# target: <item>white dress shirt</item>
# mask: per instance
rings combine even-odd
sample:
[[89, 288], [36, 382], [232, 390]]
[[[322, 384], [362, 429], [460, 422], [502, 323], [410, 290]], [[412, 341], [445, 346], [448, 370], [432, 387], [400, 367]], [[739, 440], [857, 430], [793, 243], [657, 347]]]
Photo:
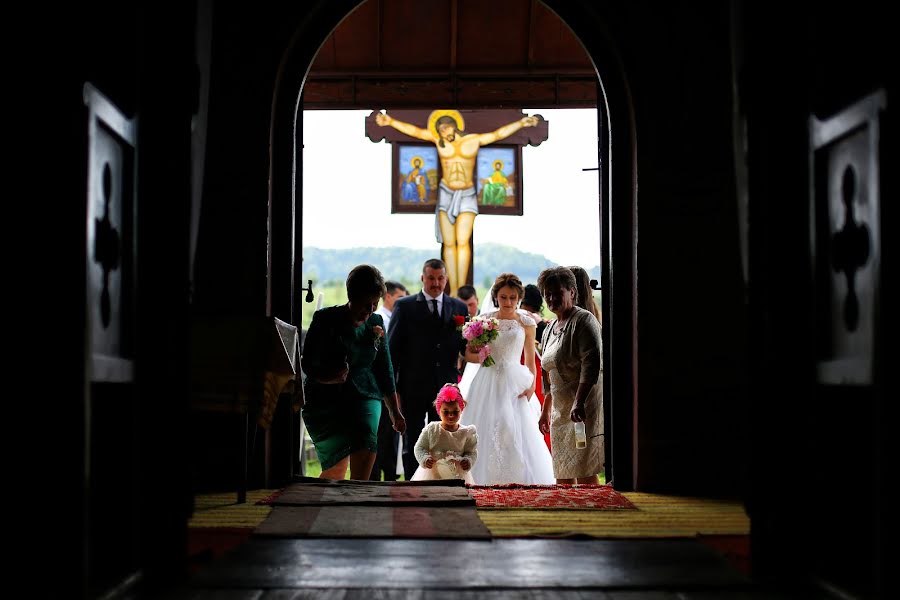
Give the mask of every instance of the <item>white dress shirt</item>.
[[384, 327], [385, 332], [387, 332], [392, 313], [392, 310], [387, 309], [384, 305], [380, 306], [375, 312], [383, 317]]
[[443, 314], [443, 294], [437, 297], [433, 297], [423, 290], [422, 292], [426, 299], [430, 313], [434, 311], [432, 300], [437, 300], [438, 310], [439, 316]]

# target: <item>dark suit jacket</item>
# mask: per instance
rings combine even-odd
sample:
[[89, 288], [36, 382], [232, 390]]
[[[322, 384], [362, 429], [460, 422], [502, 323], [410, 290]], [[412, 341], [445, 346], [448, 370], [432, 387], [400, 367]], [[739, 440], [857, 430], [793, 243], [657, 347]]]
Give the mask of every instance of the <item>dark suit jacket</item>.
[[[390, 352], [395, 376], [404, 411], [414, 411], [426, 410], [434, 400], [437, 392], [444, 383], [456, 383], [458, 379], [457, 357], [465, 347], [465, 342], [453, 319], [455, 315], [468, 316], [468, 311], [464, 302], [443, 294], [441, 320], [435, 321], [425, 295], [420, 290], [419, 294], [404, 297], [397, 300], [394, 306], [388, 332]], [[411, 412], [408, 418], [414, 418]]]

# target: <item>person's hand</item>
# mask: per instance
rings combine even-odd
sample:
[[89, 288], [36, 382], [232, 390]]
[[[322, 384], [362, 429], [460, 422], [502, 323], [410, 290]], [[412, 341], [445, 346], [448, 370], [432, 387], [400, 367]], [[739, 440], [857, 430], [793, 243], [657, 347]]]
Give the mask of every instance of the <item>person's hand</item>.
[[375, 118], [376, 122], [379, 126], [387, 126], [391, 124], [392, 118], [388, 115], [384, 113], [378, 113]]
[[470, 470], [471, 466], [471, 461], [467, 458], [463, 458], [459, 463], [460, 467], [465, 471], [466, 471]]
[[519, 398], [523, 398], [527, 400], [529, 400], [534, 393], [535, 391], [535, 387], [533, 383], [531, 386], [518, 395]]
[[435, 462], [434, 458], [430, 457], [427, 457], [423, 464], [423, 468], [430, 469], [434, 466]]
[[[544, 412], [542, 412], [538, 422], [538, 426], [541, 433], [546, 434], [550, 434], [550, 415]], [[545, 404], [547, 401], [545, 398]]]
[[521, 121], [523, 127], [532, 127], [536, 126], [540, 121], [539, 117], [533, 116], [522, 117], [524, 118]]
[[573, 422], [579, 422], [584, 421], [586, 417], [585, 410], [585, 406], [584, 401], [579, 402], [577, 399], [570, 413], [570, 417]]
[[403, 434], [406, 430], [406, 422], [404, 416], [398, 413], [394, 415], [390, 415], [392, 421], [393, 429], [399, 433]]
[[338, 384], [346, 382], [349, 372], [349, 367], [345, 360], [341, 368], [334, 370], [324, 370], [319, 380], [320, 383], [327, 384]]

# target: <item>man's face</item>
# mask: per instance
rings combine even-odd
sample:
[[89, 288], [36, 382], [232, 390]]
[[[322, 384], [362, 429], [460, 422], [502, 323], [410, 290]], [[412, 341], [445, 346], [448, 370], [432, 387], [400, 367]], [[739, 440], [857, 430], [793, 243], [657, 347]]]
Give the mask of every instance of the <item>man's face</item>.
[[414, 166], [415, 168], [419, 168], [421, 167], [421, 163], [419, 160], [415, 160], [414, 162]]
[[448, 142], [454, 141], [455, 137], [455, 128], [452, 124], [446, 123], [438, 126], [438, 132], [441, 138]]
[[446, 286], [447, 280], [446, 273], [446, 269], [435, 269], [431, 267], [425, 267], [421, 279], [423, 284], [423, 288], [430, 296], [437, 297], [442, 294]]
[[394, 292], [386, 294], [383, 300], [384, 307], [388, 309], [388, 310], [392, 310], [394, 304], [397, 299], [407, 295], [407, 293], [400, 289], [396, 289]]
[[479, 304], [478, 300], [477, 295], [473, 295], [473, 296], [465, 300], [464, 301], [468, 309], [468, 314], [471, 316], [476, 316], [478, 313]]

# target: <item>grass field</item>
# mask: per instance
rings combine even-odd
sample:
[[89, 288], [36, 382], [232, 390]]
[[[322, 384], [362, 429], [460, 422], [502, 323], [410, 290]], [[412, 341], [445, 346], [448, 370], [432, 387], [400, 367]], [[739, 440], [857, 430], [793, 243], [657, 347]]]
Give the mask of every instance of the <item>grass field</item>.
[[[306, 477], [318, 477], [321, 473], [321, 466], [317, 459], [308, 459], [306, 462]], [[601, 473], [599, 484], [605, 484], [605, 474]], [[349, 479], [349, 467], [345, 475], [345, 479]], [[311, 444], [307, 438], [306, 444]], [[400, 480], [404, 479], [401, 475]]]
[[[318, 295], [322, 293], [322, 298], [321, 307], [325, 307], [343, 304], [347, 302], [346, 289], [342, 283], [333, 285], [315, 288], [317, 299], [310, 303], [302, 302], [302, 329], [308, 329], [310, 323], [318, 302]], [[406, 286], [410, 294], [415, 294], [419, 292], [421, 288], [421, 284], [417, 281], [415, 285], [411, 284]], [[476, 286], [477, 294], [480, 301], [489, 293], [488, 288], [483, 288]]]

